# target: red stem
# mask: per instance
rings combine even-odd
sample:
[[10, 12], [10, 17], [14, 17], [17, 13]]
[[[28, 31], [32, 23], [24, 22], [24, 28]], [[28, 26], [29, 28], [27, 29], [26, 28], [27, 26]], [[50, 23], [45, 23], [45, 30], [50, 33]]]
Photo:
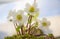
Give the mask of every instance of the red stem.
[[[30, 34], [31, 22], [29, 25], [29, 29], [28, 34]], [[32, 16], [30, 14], [29, 20], [30, 18], [30, 22], [32, 20]]]
[[23, 29], [23, 24], [21, 27], [22, 36], [24, 34]]

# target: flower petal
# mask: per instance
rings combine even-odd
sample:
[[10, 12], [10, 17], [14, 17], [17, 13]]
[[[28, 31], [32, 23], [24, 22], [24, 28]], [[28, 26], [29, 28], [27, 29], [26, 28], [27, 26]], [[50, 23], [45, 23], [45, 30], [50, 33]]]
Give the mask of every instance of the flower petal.
[[47, 20], [48, 26], [52, 24], [48, 21]]
[[43, 18], [42, 21], [45, 22], [48, 20], [45, 18]]
[[24, 11], [22, 10], [18, 10], [16, 14], [20, 14], [23, 15], [24, 13]]
[[29, 8], [31, 6], [28, 2], [26, 5], [26, 8]]

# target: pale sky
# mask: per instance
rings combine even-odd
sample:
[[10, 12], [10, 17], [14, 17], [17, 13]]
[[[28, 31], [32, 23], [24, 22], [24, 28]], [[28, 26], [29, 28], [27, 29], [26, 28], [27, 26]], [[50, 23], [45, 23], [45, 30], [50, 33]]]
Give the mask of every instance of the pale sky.
[[[50, 20], [51, 21], [51, 30], [53, 30], [53, 33], [55, 36], [60, 36], [60, 31], [58, 31], [60, 29], [60, 22], [59, 21], [60, 20], [60, 0], [39, 0], [37, 1], [38, 2], [38, 6], [40, 10], [40, 14], [39, 17], [48, 17], [48, 20]], [[23, 1], [15, 1], [15, 2], [10, 2], [10, 3], [3, 3], [3, 2], [1, 2], [1, 0], [0, 0], [0, 3], [3, 3], [3, 4], [0, 4], [0, 39], [3, 39], [4, 36], [6, 36], [6, 34], [4, 34], [4, 33], [8, 33], [9, 32], [10, 34], [9, 35], [12, 33], [11, 31], [13, 31], [12, 25], [9, 24], [9, 22], [6, 22], [7, 21], [7, 16], [10, 10], [14, 10], [14, 9], [17, 9], [18, 10], [18, 9], [24, 9], [25, 5], [28, 2], [28, 3], [33, 3], [33, 0], [25, 0], [25, 1], [23, 0]], [[56, 18], [55, 16], [57, 16]], [[3, 21], [4, 23], [2, 23]], [[1, 32], [2, 30], [3, 32]], [[3, 32], [5, 32], [3, 33]]]
[[[38, 6], [40, 10], [40, 13], [39, 17], [41, 17], [52, 16], [59, 15], [60, 17], [60, 0], [38, 0], [37, 3], [38, 1]], [[7, 16], [9, 12], [9, 10], [16, 9], [23, 9], [24, 8], [26, 3], [29, 2], [29, 3], [33, 3], [33, 0], [28, 0], [26, 1], [22, 0], [24, 1], [21, 1], [17, 2], [19, 1], [10, 3], [0, 4], [0, 22], [5, 21], [7, 18]]]

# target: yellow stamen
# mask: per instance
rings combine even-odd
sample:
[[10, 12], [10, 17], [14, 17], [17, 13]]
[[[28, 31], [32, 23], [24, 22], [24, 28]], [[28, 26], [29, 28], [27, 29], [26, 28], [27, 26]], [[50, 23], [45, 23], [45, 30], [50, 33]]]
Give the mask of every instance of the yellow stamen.
[[21, 15], [17, 15], [16, 18], [18, 20], [22, 20], [22, 16]]
[[46, 24], [48, 23], [44, 22], [41, 24], [45, 27], [48, 25]]
[[34, 12], [35, 10], [35, 9], [32, 5], [29, 9], [30, 12]]

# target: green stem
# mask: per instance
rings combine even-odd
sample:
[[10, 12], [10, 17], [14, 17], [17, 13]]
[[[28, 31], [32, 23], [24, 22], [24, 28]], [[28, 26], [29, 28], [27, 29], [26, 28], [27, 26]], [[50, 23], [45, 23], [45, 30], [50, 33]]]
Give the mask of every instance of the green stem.
[[[16, 23], [15, 25], [14, 23], [15, 31], [16, 29]], [[17, 33], [18, 36], [18, 32], [16, 31]]]
[[[17, 24], [18, 23], [14, 24], [15, 30], [16, 30]], [[17, 35], [20, 35], [20, 31], [16, 31], [17, 33]]]

